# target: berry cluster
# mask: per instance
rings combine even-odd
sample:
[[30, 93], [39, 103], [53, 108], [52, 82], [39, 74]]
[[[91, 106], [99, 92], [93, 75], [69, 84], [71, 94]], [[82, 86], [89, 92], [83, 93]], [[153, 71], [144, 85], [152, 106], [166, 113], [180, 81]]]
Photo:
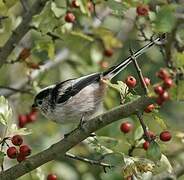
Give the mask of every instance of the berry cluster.
[[18, 125], [21, 129], [22, 128], [28, 123], [31, 123], [36, 121], [37, 117], [37, 113], [36, 109], [32, 109], [31, 112], [30, 112], [27, 114], [20, 114], [18, 117]]
[[[30, 155], [31, 153], [31, 148], [27, 145], [22, 145], [23, 141], [22, 137], [19, 135], [14, 135], [11, 139], [11, 141], [14, 146], [9, 146], [7, 150], [7, 156], [12, 159], [15, 159], [16, 158], [18, 162], [20, 162], [26, 159], [26, 157]], [[18, 150], [16, 146], [19, 146], [19, 148]]]
[[[167, 70], [162, 68], [156, 74], [163, 82], [158, 85], [157, 84], [154, 88], [154, 92], [158, 95], [157, 102], [158, 105], [162, 105], [163, 103], [169, 99], [169, 95], [167, 90], [173, 86], [173, 81], [168, 71]], [[137, 84], [137, 81], [135, 77], [130, 75], [125, 79], [125, 81], [126, 85], [131, 89], [135, 88]], [[126, 134], [133, 130], [133, 125], [129, 122], [123, 122], [120, 126], [121, 133], [122, 132]], [[162, 131], [159, 136], [160, 140], [164, 142], [170, 141], [172, 137], [171, 133], [169, 131], [165, 130], [166, 131]], [[150, 104], [145, 108], [144, 112], [148, 113], [152, 112], [155, 108], [155, 106], [154, 104]], [[146, 135], [145, 133], [144, 136], [146, 136], [150, 138], [151, 140], [152, 141], [156, 139], [156, 136], [154, 132], [150, 131], [148, 131]], [[149, 148], [150, 142], [146, 141], [143, 144], [143, 149], [147, 150]], [[145, 85], [150, 86], [150, 79], [146, 77], [144, 77], [144, 79]]]
[[157, 100], [157, 104], [161, 106], [165, 101], [169, 100], [170, 96], [169, 98], [169, 94], [167, 90], [173, 86], [173, 84], [174, 84], [172, 79], [168, 71], [167, 70], [162, 68], [162, 69], [159, 70], [156, 75], [164, 82], [160, 84], [155, 86], [154, 89], [155, 92], [158, 96]]
[[[65, 15], [64, 19], [65, 19], [66, 22], [70, 23], [74, 23], [76, 19], [75, 15], [70, 11], [68, 11]], [[79, 8], [80, 6], [79, 2], [77, 0], [73, 0], [70, 5], [70, 8]], [[94, 11], [94, 6], [92, 2], [90, 1], [87, 2], [87, 7], [90, 12], [93, 13]]]

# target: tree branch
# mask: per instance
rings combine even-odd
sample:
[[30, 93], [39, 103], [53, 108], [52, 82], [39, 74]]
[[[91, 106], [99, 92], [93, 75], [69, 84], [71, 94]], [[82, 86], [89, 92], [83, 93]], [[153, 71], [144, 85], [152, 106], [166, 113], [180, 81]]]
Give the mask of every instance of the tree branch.
[[149, 98], [144, 96], [135, 100], [130, 103], [125, 104], [115, 108], [88, 121], [84, 124], [82, 130], [81, 128], [77, 129], [74, 131], [68, 136], [57, 143], [52, 145], [52, 146], [45, 150], [35, 155], [34, 155], [26, 160], [6, 170], [0, 174], [0, 179], [3, 180], [11, 179], [15, 179], [23, 175], [44, 164], [52, 160], [56, 159], [59, 155], [63, 155], [69, 150], [76, 145], [85, 139], [90, 136], [91, 133], [100, 129], [111, 123], [123, 118], [125, 118], [137, 112], [137, 110], [142, 110], [150, 104], [154, 103], [155, 102], [155, 98]]
[[84, 157], [78, 156], [75, 155], [70, 153], [66, 153], [65, 156], [66, 157], [70, 158], [71, 159], [77, 160], [91, 164], [91, 165], [95, 165], [100, 166], [104, 168], [111, 168], [114, 166], [103, 162], [102, 162], [90, 159]]
[[23, 14], [23, 19], [21, 23], [18, 26], [12, 33], [12, 34], [8, 40], [5, 44], [1, 49], [0, 54], [0, 67], [5, 63], [8, 57], [11, 53], [15, 46], [23, 37], [29, 30], [29, 24], [31, 21], [33, 16], [40, 13], [42, 9], [43, 9], [45, 4], [48, 0], [37, 0], [32, 6], [29, 11], [26, 12], [24, 16]]
[[[66, 49], [63, 49], [62, 51], [57, 54], [53, 60], [48, 60], [45, 64], [40, 66], [40, 69], [32, 71], [33, 72], [29, 75], [29, 79], [27, 78], [23, 79], [22, 81], [16, 82], [14, 82], [16, 83], [11, 85], [10, 84], [11, 88], [16, 89], [22, 89], [30, 80], [34, 80], [35, 79], [41, 74], [51, 69], [56, 67], [64, 60], [68, 57], [69, 53], [70, 52]], [[0, 94], [5, 96], [6, 97], [11, 95], [15, 93], [15, 91], [8, 89], [4, 90], [0, 90]]]

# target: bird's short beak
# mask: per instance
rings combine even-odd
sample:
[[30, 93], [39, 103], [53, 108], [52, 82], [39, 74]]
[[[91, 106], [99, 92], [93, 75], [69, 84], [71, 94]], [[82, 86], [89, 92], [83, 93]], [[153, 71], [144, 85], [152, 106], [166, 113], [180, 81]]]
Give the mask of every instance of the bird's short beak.
[[34, 104], [32, 104], [32, 108], [37, 108], [37, 106], [34, 102]]

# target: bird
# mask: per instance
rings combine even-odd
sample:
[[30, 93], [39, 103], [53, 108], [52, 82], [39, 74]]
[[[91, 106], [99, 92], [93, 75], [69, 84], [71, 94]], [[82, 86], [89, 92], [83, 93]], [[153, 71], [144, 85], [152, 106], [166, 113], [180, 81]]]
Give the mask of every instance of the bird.
[[[88, 120], [96, 114], [102, 104], [104, 95], [106, 91], [107, 87], [106, 83], [104, 83], [104, 80], [110, 80], [129, 65], [132, 61], [132, 56], [129, 56], [128, 58], [116, 65], [111, 67], [105, 71], [101, 72], [97, 72], [77, 78], [65, 80], [65, 81], [54, 84], [43, 89], [35, 96], [34, 101], [32, 107], [39, 109], [44, 116], [49, 119], [57, 123], [63, 124], [76, 123], [80, 125]], [[134, 57], [136, 58], [143, 54], [146, 50], [155, 44], [160, 42], [164, 38], [161, 36], [150, 42], [134, 53]]]

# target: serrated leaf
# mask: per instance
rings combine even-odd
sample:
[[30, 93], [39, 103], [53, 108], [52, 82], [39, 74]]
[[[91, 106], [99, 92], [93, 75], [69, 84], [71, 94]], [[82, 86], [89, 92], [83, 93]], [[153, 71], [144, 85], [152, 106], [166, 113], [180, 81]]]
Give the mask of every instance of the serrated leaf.
[[147, 155], [148, 159], [150, 159], [154, 161], [159, 161], [161, 158], [161, 153], [160, 148], [158, 144], [159, 143], [157, 143], [154, 141], [153, 140], [150, 144], [150, 145], [147, 151]]
[[0, 165], [2, 165], [4, 161], [4, 158], [6, 155], [4, 152], [0, 151]]
[[7, 125], [10, 120], [11, 120], [12, 116], [12, 110], [9, 105], [8, 102], [4, 97], [5, 96], [0, 96], [0, 123], [4, 124], [2, 125]]
[[167, 157], [163, 154], [162, 155], [160, 160], [157, 164], [157, 166], [155, 166], [153, 173], [155, 174], [159, 174], [166, 171], [169, 173], [172, 173], [173, 171], [173, 169]]
[[175, 10], [175, 6], [171, 5], [167, 5], [169, 6], [165, 6], [161, 7], [161, 8], [157, 15], [155, 22], [155, 31], [160, 32], [170, 32], [174, 26], [174, 25], [176, 21], [176, 19], [174, 15]]
[[142, 126], [139, 126], [139, 128], [138, 126], [134, 132], [134, 140], [136, 140], [140, 139], [143, 135], [143, 130]]
[[158, 123], [156, 124], [160, 124], [158, 125], [163, 129], [167, 129], [167, 126], [162, 118], [158, 116], [154, 116], [154, 120]]

